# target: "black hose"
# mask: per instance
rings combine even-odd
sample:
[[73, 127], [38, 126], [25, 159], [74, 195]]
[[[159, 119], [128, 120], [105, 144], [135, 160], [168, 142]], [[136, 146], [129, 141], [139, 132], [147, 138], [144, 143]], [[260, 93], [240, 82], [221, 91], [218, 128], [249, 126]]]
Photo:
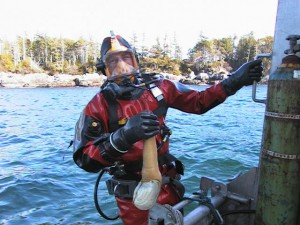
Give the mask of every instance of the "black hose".
[[94, 193], [94, 200], [95, 206], [98, 212], [101, 216], [107, 220], [115, 220], [119, 218], [119, 216], [117, 215], [114, 217], [110, 217], [105, 214], [101, 209], [98, 201], [98, 187], [101, 180], [103, 174], [107, 171], [106, 169], [102, 169], [100, 172], [95, 184]]

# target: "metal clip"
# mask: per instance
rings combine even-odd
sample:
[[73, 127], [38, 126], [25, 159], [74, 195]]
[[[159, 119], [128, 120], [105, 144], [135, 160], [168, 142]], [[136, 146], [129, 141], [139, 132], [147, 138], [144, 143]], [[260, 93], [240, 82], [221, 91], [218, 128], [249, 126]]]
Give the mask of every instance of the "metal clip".
[[256, 96], [256, 89], [257, 83], [258, 82], [254, 81], [252, 87], [252, 98], [254, 102], [266, 104], [266, 99], [257, 99]]

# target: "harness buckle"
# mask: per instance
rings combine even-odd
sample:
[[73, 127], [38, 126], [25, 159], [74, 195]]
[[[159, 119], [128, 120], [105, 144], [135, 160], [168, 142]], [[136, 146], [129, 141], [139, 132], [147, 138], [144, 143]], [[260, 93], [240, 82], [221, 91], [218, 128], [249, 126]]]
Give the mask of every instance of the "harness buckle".
[[132, 180], [117, 179], [113, 177], [112, 178], [107, 180], [106, 183], [107, 189], [109, 194], [111, 195], [115, 195], [116, 197], [129, 198], [133, 198], [133, 194], [135, 189], [138, 184], [138, 181]]

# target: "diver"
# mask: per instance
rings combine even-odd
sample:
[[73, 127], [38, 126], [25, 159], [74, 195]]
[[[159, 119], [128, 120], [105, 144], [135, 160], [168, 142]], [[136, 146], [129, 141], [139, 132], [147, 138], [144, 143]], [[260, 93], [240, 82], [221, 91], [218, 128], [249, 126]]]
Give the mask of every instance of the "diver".
[[[156, 138], [159, 170], [164, 180], [156, 203], [173, 205], [182, 200], [184, 193], [184, 188], [180, 181], [180, 177], [184, 174], [184, 167], [180, 161], [169, 152], [169, 139], [172, 133], [165, 122], [168, 108], [173, 108], [187, 113], [202, 114], [224, 102], [228, 96], [235, 94], [239, 89], [246, 85], [250, 85], [255, 81], [260, 81], [262, 74], [261, 60], [256, 60], [244, 64], [227, 78], [221, 82], [210, 87], [203, 91], [196, 91], [181, 83], [165, 79], [159, 75], [155, 74], [140, 73], [138, 57], [133, 47], [122, 37], [111, 32], [111, 36], [104, 39], [100, 49], [101, 56], [97, 67], [107, 78], [100, 90], [88, 103], [81, 114], [75, 129], [73, 159], [78, 166], [86, 171], [95, 173], [107, 167], [118, 168], [113, 174], [109, 191], [114, 193], [119, 211], [119, 216], [125, 225], [137, 224], [142, 225], [148, 224], [149, 210], [140, 210], [132, 203], [133, 191], [141, 178], [143, 147], [144, 140], [152, 137]], [[117, 167], [114, 165], [122, 165]]]

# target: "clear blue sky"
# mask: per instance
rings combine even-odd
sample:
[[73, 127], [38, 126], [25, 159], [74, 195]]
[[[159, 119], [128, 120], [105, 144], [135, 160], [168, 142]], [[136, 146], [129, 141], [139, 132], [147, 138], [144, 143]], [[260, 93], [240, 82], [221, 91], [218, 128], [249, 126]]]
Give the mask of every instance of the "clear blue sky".
[[275, 27], [277, 7], [277, 0], [126, 0], [23, 0], [0, 0], [1, 5], [0, 10], [0, 38], [12, 40], [18, 35], [22, 36], [26, 35], [31, 38], [36, 34], [45, 34], [52, 37], [60, 37], [76, 39], [80, 37], [91, 38], [95, 41], [101, 42], [104, 37], [109, 35], [109, 30], [114, 30], [116, 34], [120, 34], [130, 41], [134, 33], [138, 36], [138, 40], [141, 44], [144, 34], [144, 43], [147, 45], [153, 45], [158, 36], [162, 42], [165, 35], [172, 41], [175, 36], [184, 53], [195, 45], [201, 34], [209, 38], [218, 38], [236, 35], [239, 37], [253, 32], [256, 38], [264, 37], [268, 35], [273, 36]]

